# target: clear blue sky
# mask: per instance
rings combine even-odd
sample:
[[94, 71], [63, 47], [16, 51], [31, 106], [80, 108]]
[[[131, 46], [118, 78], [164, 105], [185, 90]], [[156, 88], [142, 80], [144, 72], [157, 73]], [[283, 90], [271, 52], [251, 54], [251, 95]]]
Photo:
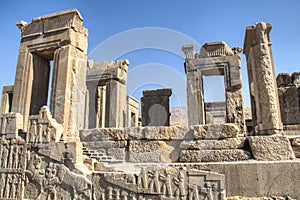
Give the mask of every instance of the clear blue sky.
[[[273, 44], [273, 51], [276, 73], [300, 71], [299, 66], [300, 54], [299, 50], [300, 44], [299, 34], [300, 30], [300, 0], [279, 1], [269, 0], [253, 0], [249, 1], [235, 0], [217, 0], [213, 1], [195, 0], [178, 1], [174, 0], [153, 0], [149, 1], [135, 0], [112, 0], [108, 1], [82, 0], [49, 0], [37, 1], [30, 0], [10, 1], [6, 0], [0, 2], [1, 35], [0, 40], [1, 48], [0, 87], [14, 83], [14, 79], [20, 39], [20, 31], [15, 25], [16, 21], [21, 20], [30, 22], [32, 18], [55, 12], [77, 7], [84, 19], [84, 25], [89, 31], [89, 45], [88, 49], [89, 55], [100, 44], [115, 35], [132, 29], [148, 27], [158, 27], [176, 34], [176, 32], [192, 39], [201, 45], [207, 42], [224, 40], [230, 47], [243, 46], [245, 31], [245, 27], [260, 21], [272, 23], [271, 40]], [[180, 83], [184, 80], [183, 59], [181, 55], [156, 48], [152, 49], [147, 48], [129, 52], [117, 56], [116, 59], [130, 59], [130, 70], [137, 69], [143, 72], [150, 68], [154, 70], [154, 75], [163, 79], [170, 79]], [[244, 55], [242, 55], [242, 70], [245, 105], [249, 106], [247, 75]], [[151, 88], [148, 84], [135, 87], [129, 93], [138, 98], [142, 89]], [[180, 50], [186, 40], [173, 41], [172, 38], [162, 38], [162, 40], [168, 40], [176, 45], [170, 48]], [[158, 87], [168, 87], [168, 83], [154, 81], [152, 84]], [[159, 68], [166, 69], [166, 74], [171, 74], [169, 77], [160, 72]], [[177, 100], [172, 99], [173, 104], [178, 106]], [[130, 43], [123, 42], [123, 47]], [[182, 95], [177, 93], [174, 97]], [[139, 75], [135, 75], [129, 81]]]

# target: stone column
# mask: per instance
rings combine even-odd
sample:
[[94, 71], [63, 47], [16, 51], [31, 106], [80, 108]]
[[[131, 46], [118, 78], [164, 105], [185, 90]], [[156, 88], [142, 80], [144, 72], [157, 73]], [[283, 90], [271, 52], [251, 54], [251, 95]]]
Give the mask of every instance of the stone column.
[[281, 120], [279, 103], [278, 99], [277, 88], [274, 70], [271, 46], [269, 34], [271, 29], [271, 24], [267, 24], [262, 22], [256, 24], [253, 26], [247, 27], [244, 46], [244, 53], [247, 59], [247, 63], [249, 80], [250, 90], [254, 98], [251, 102], [252, 109], [255, 109], [256, 116], [252, 117], [257, 121], [253, 123], [257, 125], [259, 134], [267, 134], [267, 135], [276, 133], [278, 131], [282, 130], [282, 124]]
[[172, 89], [159, 89], [157, 90], [147, 90], [143, 91], [143, 97], [141, 98], [142, 116], [142, 126], [169, 126], [170, 124], [169, 100], [169, 98], [172, 93]]

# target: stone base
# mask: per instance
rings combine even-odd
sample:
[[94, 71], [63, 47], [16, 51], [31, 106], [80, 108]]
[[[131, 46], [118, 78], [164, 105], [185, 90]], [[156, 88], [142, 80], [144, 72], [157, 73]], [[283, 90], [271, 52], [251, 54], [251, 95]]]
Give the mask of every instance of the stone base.
[[276, 160], [286, 160], [295, 159], [295, 155], [294, 154], [289, 140], [286, 136], [280, 135], [274, 135], [270, 136], [249, 136], [248, 139], [251, 150], [253, 155], [256, 160], [267, 160], [271, 161]]

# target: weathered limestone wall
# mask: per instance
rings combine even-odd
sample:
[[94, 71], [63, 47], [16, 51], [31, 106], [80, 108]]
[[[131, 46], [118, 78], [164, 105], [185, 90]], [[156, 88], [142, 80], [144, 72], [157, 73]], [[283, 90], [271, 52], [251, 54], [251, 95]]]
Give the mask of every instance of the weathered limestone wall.
[[227, 123], [235, 123], [242, 131], [246, 131], [246, 128], [244, 116], [244, 108], [240, 70], [241, 64], [240, 62], [241, 58], [239, 54], [241, 50], [240, 48], [234, 48], [232, 51], [225, 42], [214, 42], [210, 43], [207, 43], [201, 47], [200, 53], [195, 53], [193, 45], [185, 45], [182, 49], [186, 56], [185, 65], [185, 70], [187, 78], [187, 91], [188, 113], [189, 125], [194, 125], [205, 124], [208, 122], [205, 118], [205, 107], [204, 96], [202, 76], [224, 76], [225, 83], [226, 111], [226, 115], [224, 121]]
[[263, 22], [256, 23], [254, 26], [247, 26], [246, 33], [244, 45], [244, 54], [246, 55], [247, 63], [248, 77], [251, 96], [252, 118], [254, 122], [254, 126], [257, 126], [259, 134], [273, 134], [281, 130], [282, 130], [282, 125], [280, 113], [280, 109], [278, 97], [272, 53], [270, 38], [271, 24], [267, 24]]
[[[19, 52], [14, 89], [14, 96], [12, 106], [12, 112], [21, 113], [24, 117], [24, 126], [23, 130], [27, 130], [28, 120], [30, 114], [37, 114], [41, 107], [47, 103], [47, 99], [50, 98], [50, 108], [54, 118], [60, 123], [64, 125], [64, 136], [68, 138], [78, 135], [78, 129], [82, 129], [84, 125], [84, 113], [86, 94], [86, 84], [85, 86], [86, 71], [87, 37], [88, 31], [82, 25], [82, 17], [76, 9], [47, 15], [34, 19], [28, 24], [22, 21], [16, 23], [20, 29], [22, 37]], [[52, 84], [49, 83], [49, 63], [53, 59], [53, 75]], [[51, 97], [48, 97], [48, 86], [51, 85]]]

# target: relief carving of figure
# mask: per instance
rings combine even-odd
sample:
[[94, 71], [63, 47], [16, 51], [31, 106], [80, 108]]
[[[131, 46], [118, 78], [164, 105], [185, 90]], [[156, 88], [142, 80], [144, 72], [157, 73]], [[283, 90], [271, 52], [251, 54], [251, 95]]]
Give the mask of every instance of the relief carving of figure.
[[18, 178], [16, 174], [13, 174], [11, 178], [10, 180], [9, 178], [10, 184], [10, 191], [9, 198], [14, 199], [12, 198], [16, 198], [17, 189], [18, 181], [19, 183]]
[[49, 166], [46, 171], [45, 178], [43, 182], [45, 193], [46, 191], [46, 200], [50, 200], [55, 199], [57, 198], [56, 193], [56, 186], [59, 182], [59, 180], [56, 176], [56, 170], [52, 165], [51, 167]]
[[0, 173], [0, 185], [1, 183], [0, 192], [0, 198], [4, 197], [3, 196], [4, 188], [3, 186], [5, 186], [6, 176], [4, 173]]
[[45, 132], [43, 133], [45, 133], [44, 137], [45, 135], [45, 142], [50, 143], [51, 141], [51, 127], [49, 126], [48, 125]]
[[186, 182], [185, 181], [185, 177], [182, 171], [180, 171], [178, 175], [178, 177], [174, 177], [173, 179], [174, 185], [175, 183], [176, 188], [174, 192], [176, 197], [180, 197], [182, 198], [186, 196], [186, 191], [185, 186]]
[[10, 142], [10, 148], [9, 157], [8, 164], [8, 168], [13, 168], [14, 163], [16, 162], [15, 160], [16, 154], [16, 150], [17, 146], [15, 138], [14, 140], [13, 138]]
[[9, 155], [8, 144], [3, 144], [2, 155], [1, 160], [2, 168], [6, 168], [7, 166], [8, 157]]
[[33, 155], [29, 163], [26, 171], [25, 172], [26, 175], [29, 180], [36, 186], [35, 199], [38, 199], [43, 192], [43, 180], [45, 175], [43, 170], [42, 169], [42, 159], [37, 155]]
[[36, 136], [35, 141], [37, 143], [42, 143], [43, 141], [43, 125], [42, 124], [38, 124], [38, 132]]
[[198, 186], [193, 184], [189, 184], [188, 186], [190, 190], [189, 196], [189, 200], [200, 200], [199, 197], [199, 195]]
[[212, 188], [209, 182], [207, 182], [204, 184], [204, 188], [201, 188], [201, 193], [204, 197], [204, 200], [213, 200]]
[[141, 188], [147, 189], [148, 187], [148, 179], [147, 172], [146, 174], [144, 167], [143, 169], [142, 167], [141, 172], [138, 178], [138, 187]]
[[151, 192], [161, 193], [160, 192], [160, 188], [159, 175], [158, 170], [154, 170], [156, 171], [150, 171], [148, 172], [150, 181], [149, 182], [149, 188]]
[[35, 141], [35, 140], [37, 133], [37, 128], [36, 121], [34, 120], [30, 123], [32, 123], [30, 127], [29, 132], [27, 139], [27, 142], [34, 143]]
[[9, 198], [11, 188], [12, 180], [11, 174], [8, 174], [7, 176], [7, 180], [5, 186], [5, 191], [3, 197], [5, 198]]
[[161, 191], [163, 195], [167, 195], [168, 197], [172, 197], [173, 195], [172, 188], [171, 177], [170, 173], [165, 170], [164, 172], [159, 175], [159, 178], [162, 183], [161, 186], [162, 184], [161, 189]]
[[18, 149], [18, 156], [19, 160], [18, 163], [17, 168], [21, 168], [25, 166], [23, 166], [25, 163], [25, 161], [24, 148], [21, 144]]

